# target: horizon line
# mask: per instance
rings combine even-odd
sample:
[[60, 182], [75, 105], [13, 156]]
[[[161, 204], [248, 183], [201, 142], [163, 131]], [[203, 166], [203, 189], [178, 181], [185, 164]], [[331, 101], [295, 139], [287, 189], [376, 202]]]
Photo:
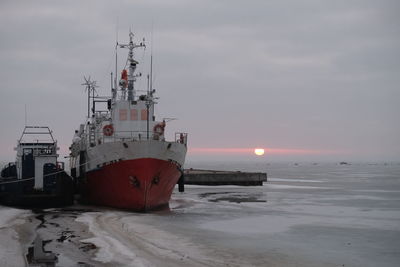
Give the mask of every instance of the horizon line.
[[264, 155], [322, 155], [349, 154], [349, 151], [337, 150], [326, 150], [322, 149], [318, 150], [314, 149], [285, 148], [260, 147], [244, 148], [232, 148], [200, 147], [193, 147], [188, 149], [188, 153], [199, 154], [247, 154], [249, 153], [254, 154], [254, 150], [257, 148], [261, 148], [264, 149], [265, 153]]

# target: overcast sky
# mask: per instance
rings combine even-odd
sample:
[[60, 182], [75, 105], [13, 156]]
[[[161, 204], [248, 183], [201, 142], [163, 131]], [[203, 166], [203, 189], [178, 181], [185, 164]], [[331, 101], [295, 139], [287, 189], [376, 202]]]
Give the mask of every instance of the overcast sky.
[[[110, 94], [110, 72], [114, 70], [114, 51], [117, 27], [119, 42], [127, 42], [130, 26], [139, 38], [145, 37], [148, 45], [147, 49], [136, 53], [144, 74], [148, 71], [151, 34], [153, 28], [153, 42], [155, 85], [160, 100], [156, 110], [159, 118], [170, 117], [179, 118], [166, 126], [171, 138], [176, 130], [189, 132], [190, 160], [215, 157], [221, 159], [233, 157], [252, 160], [255, 156], [243, 149], [262, 147], [273, 149], [262, 159], [316, 160], [320, 159], [381, 161], [400, 160], [400, 1], [316, 1], [265, 1], [205, 1], [163, 0], [122, 1], [10, 1], [0, 0], [0, 120], [1, 126], [0, 161], [12, 161], [15, 156], [14, 146], [24, 126], [24, 106], [28, 111], [28, 124], [48, 125], [52, 128], [61, 148], [61, 154], [65, 156], [75, 130], [86, 116], [86, 99], [83, 86], [83, 75], [90, 75], [100, 85], [99, 94]], [[120, 70], [126, 54], [120, 51]]]

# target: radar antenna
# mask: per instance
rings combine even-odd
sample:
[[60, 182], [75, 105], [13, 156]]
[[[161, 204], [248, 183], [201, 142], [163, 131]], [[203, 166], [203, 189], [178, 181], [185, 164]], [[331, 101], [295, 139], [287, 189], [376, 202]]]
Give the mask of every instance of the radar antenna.
[[[86, 76], [84, 76], [84, 78], [85, 82], [82, 84], [80, 84], [85, 86], [85, 93], [87, 90], [88, 96], [88, 119], [90, 116], [90, 98], [92, 98], [94, 102], [95, 93], [97, 94], [97, 92], [95, 88], [97, 88], [96, 81], [91, 81], [91, 77], [86, 78]], [[94, 106], [94, 103], [93, 104], [92, 102], [92, 106]], [[92, 97], [90, 95], [92, 92]], [[91, 111], [94, 113], [94, 110]]]

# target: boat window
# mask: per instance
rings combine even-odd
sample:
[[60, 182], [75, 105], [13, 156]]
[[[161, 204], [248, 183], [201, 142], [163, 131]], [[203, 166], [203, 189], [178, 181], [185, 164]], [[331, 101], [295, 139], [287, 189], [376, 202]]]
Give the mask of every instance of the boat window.
[[127, 120], [127, 110], [125, 109], [120, 109], [119, 112], [119, 119], [120, 121], [124, 121]]
[[28, 155], [33, 153], [33, 150], [30, 148], [25, 148], [24, 150], [23, 148], [23, 153], [24, 155]]
[[130, 112], [130, 120], [138, 120], [138, 113], [137, 109], [131, 109]]
[[51, 147], [46, 147], [48, 148], [41, 148], [39, 152], [40, 155], [51, 155], [53, 152]]
[[146, 109], [142, 109], [141, 112], [141, 120], [147, 120], [147, 110]]

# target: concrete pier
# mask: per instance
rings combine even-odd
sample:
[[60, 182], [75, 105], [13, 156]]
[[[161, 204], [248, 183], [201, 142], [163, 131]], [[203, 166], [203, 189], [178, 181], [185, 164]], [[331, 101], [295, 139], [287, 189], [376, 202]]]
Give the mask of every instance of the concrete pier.
[[267, 181], [267, 173], [256, 172], [226, 171], [206, 170], [194, 169], [190, 169], [185, 169], [184, 173], [184, 177], [185, 184], [192, 185], [231, 185], [254, 186], [262, 186], [263, 182]]

